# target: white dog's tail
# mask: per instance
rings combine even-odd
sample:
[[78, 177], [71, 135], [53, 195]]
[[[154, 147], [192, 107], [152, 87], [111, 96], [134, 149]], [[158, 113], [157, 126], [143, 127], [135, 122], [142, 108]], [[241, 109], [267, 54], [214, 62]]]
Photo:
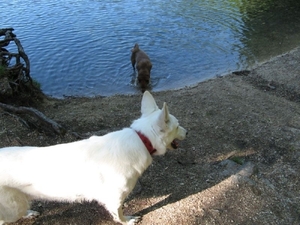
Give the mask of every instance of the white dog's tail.
[[27, 210], [29, 210], [30, 205], [30, 201], [27, 195], [14, 188], [6, 187], [7, 186], [4, 186], [0, 187], [0, 224], [2, 224], [5, 222], [14, 222], [16, 221], [27, 214]]

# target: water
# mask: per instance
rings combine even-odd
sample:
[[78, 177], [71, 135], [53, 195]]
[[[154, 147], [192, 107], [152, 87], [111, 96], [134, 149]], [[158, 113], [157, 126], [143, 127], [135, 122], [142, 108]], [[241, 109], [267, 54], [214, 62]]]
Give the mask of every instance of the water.
[[151, 77], [153, 91], [174, 89], [194, 84], [217, 75], [222, 75], [238, 70], [247, 69], [272, 57], [290, 50], [300, 44], [300, 0], [223, 0], [167, 0], [163, 1], [155, 0], [151, 1], [141, 0], [69, 0], [30, 0], [26, 1], [12, 0], [1, 3], [1, 28], [13, 27], [17, 36], [20, 40], [31, 62], [31, 77], [41, 83], [43, 92], [54, 97], [73, 96], [85, 96], [122, 94], [140, 92], [133, 82], [135, 75], [131, 67], [130, 56], [130, 51], [136, 42], [150, 56], [153, 65]]

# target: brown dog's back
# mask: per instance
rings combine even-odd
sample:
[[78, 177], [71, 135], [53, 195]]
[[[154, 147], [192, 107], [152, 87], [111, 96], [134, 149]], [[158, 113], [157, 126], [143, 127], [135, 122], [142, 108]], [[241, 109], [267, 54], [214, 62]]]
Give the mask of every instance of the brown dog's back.
[[152, 68], [152, 64], [149, 57], [148, 56], [145, 52], [140, 49], [138, 44], [135, 44], [134, 48], [132, 49], [131, 50], [132, 54], [131, 55], [131, 59], [133, 70], [135, 70], [135, 66], [136, 67], [138, 74], [138, 82], [143, 92], [144, 92], [149, 84], [150, 80], [150, 72]]
[[[148, 56], [145, 52], [140, 49], [138, 44], [135, 44], [134, 48], [130, 51], [132, 52], [131, 59], [132, 65], [135, 70], [134, 66], [137, 62], [137, 65], [140, 61], [144, 60], [142, 61], [149, 61], [150, 65], [151, 63], [150, 58]], [[150, 69], [151, 71], [151, 68]]]

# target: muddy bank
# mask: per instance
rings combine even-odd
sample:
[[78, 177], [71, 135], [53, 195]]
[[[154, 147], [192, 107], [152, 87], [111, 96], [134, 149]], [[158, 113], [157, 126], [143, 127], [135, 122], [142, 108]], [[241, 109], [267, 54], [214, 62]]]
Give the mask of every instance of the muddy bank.
[[[300, 180], [299, 176], [300, 172], [300, 84], [300, 49], [298, 48], [286, 54], [273, 59], [248, 72], [233, 74], [203, 82], [191, 87], [178, 90], [153, 93], [160, 108], [165, 100], [168, 104], [170, 112], [178, 118], [182, 126], [188, 129], [189, 135], [186, 140], [182, 141], [178, 150], [169, 152], [163, 157], [156, 157], [153, 163], [141, 178], [139, 184], [124, 206], [125, 213], [142, 215], [143, 219], [139, 224], [284, 224], [300, 224]], [[23, 145], [36, 145], [41, 146], [77, 140], [78, 135], [73, 135], [72, 131], [87, 138], [93, 134], [101, 135], [130, 125], [131, 121], [140, 116], [140, 95], [120, 95], [110, 97], [54, 99], [46, 99], [36, 107], [47, 116], [65, 127], [69, 132], [64, 136], [57, 136], [25, 127], [19, 120], [0, 111], [0, 146]], [[63, 203], [34, 202], [33, 209], [42, 212], [39, 217], [31, 219], [23, 219], [14, 224], [52, 224], [114, 224], [104, 208], [94, 203], [83, 203], [71, 204]]]

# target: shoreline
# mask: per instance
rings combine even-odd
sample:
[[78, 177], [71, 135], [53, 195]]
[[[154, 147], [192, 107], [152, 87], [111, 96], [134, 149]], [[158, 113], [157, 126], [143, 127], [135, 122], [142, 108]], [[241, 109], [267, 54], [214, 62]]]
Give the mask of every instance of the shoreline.
[[[298, 52], [300, 48], [300, 46], [299, 46], [287, 52], [273, 57], [254, 66], [249, 69], [234, 71], [230, 73], [225, 73], [221, 75], [214, 75], [213, 77], [205, 79], [194, 84], [188, 85], [183, 87], [165, 90], [159, 90], [155, 91], [149, 90], [151, 93], [169, 92], [173, 92], [186, 90], [197, 87], [199, 85], [204, 82], [208, 82], [215, 79], [224, 78], [226, 77], [234, 74], [238, 76], [247, 76], [249, 73], [261, 68], [265, 68], [265, 66], [277, 60], [278, 60], [282, 57], [287, 57], [285, 56], [296, 54], [296, 55], [300, 54]], [[142, 95], [141, 91], [137, 88], [135, 93], [118, 93], [110, 95], [104, 95], [82, 96], [74, 95], [59, 97], [52, 97], [51, 95], [47, 95], [45, 94], [46, 97], [54, 99], [61, 100], [68, 98], [70, 99], [79, 98], [107, 98], [119, 96], [127, 96]], [[271, 80], [269, 76], [271, 75], [268, 75], [269, 80]]]

